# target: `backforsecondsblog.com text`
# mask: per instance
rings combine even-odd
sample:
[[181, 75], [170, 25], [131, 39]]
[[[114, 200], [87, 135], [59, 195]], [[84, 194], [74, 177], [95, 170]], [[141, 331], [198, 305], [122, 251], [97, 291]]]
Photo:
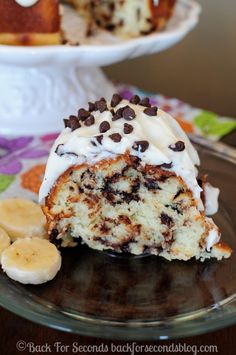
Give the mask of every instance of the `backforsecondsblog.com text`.
[[132, 355], [149, 353], [158, 354], [166, 354], [170, 353], [179, 354], [191, 354], [191, 355], [211, 353], [218, 353], [218, 349], [217, 345], [191, 345], [184, 343], [161, 344], [147, 345], [142, 345], [135, 342], [131, 342], [123, 344], [117, 344], [113, 343], [107, 344], [102, 343], [98, 345], [86, 345], [80, 344], [76, 341], [70, 344], [66, 344], [59, 341], [52, 344], [46, 343], [42, 344], [38, 344], [33, 342], [27, 342], [23, 340], [19, 340], [16, 344], [16, 348], [19, 352], [24, 353], [33, 353], [37, 354], [50, 353], [73, 353], [78, 354], [82, 353], [101, 354], [115, 354], [119, 353], [123, 354]]

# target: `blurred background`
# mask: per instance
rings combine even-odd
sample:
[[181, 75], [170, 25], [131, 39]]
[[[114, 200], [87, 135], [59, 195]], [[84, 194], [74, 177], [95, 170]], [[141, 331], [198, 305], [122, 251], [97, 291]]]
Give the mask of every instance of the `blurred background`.
[[132, 84], [150, 92], [159, 93], [169, 96], [176, 97], [197, 107], [212, 110], [222, 115], [236, 117], [236, 0], [198, 0], [202, 7], [202, 12], [198, 26], [181, 42], [174, 47], [162, 53], [127, 61], [104, 68], [105, 73], [111, 78], [124, 83]]

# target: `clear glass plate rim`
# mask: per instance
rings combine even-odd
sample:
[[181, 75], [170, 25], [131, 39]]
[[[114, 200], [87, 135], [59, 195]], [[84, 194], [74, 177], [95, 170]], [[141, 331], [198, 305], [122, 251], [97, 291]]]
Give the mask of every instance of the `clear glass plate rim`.
[[[12, 298], [12, 292], [4, 293], [0, 292], [0, 305], [12, 312], [27, 319], [42, 325], [46, 325], [59, 330], [90, 336], [98, 336], [111, 339], [146, 340], [168, 338], [176, 338], [186, 336], [195, 335], [219, 329], [236, 323], [236, 293], [216, 304], [212, 307], [202, 308], [196, 311], [169, 318], [165, 320], [151, 321], [132, 321], [120, 322], [88, 316], [81, 313], [72, 318], [69, 312], [58, 311], [53, 305], [46, 307], [40, 303], [36, 306], [40, 308], [40, 312], [35, 308], [27, 306], [24, 302], [20, 302], [22, 297], [18, 298], [17, 304], [15, 304], [14, 295]], [[225, 155], [213, 145], [211, 148], [203, 147], [208, 153], [227, 161], [235, 165], [235, 161]], [[211, 317], [206, 319], [206, 315]], [[31, 296], [30, 301], [34, 299]], [[34, 297], [38, 297], [37, 296], [30, 294]]]
[[[131, 322], [133, 321], [121, 322], [108, 321], [98, 318], [85, 316], [81, 315], [73, 318], [69, 316], [69, 312], [59, 312], [53, 309], [42, 306], [41, 312], [31, 308], [26, 309], [22, 303], [18, 302], [15, 306], [10, 297], [3, 297], [0, 294], [0, 302], [1, 306], [22, 317], [39, 324], [48, 326], [55, 329], [89, 336], [97, 336], [110, 339], [145, 340], [168, 338], [177, 338], [185, 336], [196, 335], [225, 327], [236, 323], [236, 293], [227, 299], [222, 302], [225, 304], [215, 307], [203, 308], [195, 312], [187, 313], [178, 317], [174, 317], [172, 322], [170, 317], [166, 322], [164, 321]], [[214, 316], [205, 320], [206, 314], [212, 316], [214, 311]]]

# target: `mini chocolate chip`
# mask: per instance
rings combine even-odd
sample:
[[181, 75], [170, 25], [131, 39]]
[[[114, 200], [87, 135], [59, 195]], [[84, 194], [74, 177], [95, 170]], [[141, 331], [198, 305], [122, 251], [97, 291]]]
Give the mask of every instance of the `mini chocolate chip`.
[[63, 119], [65, 128], [69, 127], [70, 129], [70, 123], [69, 119]]
[[112, 138], [110, 139], [117, 143], [121, 141], [122, 137], [119, 133], [116, 133], [109, 135], [109, 138]]
[[121, 118], [122, 118], [123, 113], [124, 109], [124, 107], [122, 107], [118, 109], [115, 113], [112, 118], [112, 121], [115, 121]]
[[101, 122], [101, 123], [99, 127], [99, 129], [100, 133], [104, 133], [110, 129], [110, 125], [108, 121], [105, 121]]
[[62, 156], [68, 155], [72, 155], [78, 157], [78, 155], [76, 153], [72, 152], [68, 152], [66, 151], [65, 153], [63, 146], [64, 148], [64, 144], [59, 144], [56, 149], [55, 152], [57, 155], [61, 157]]
[[134, 145], [132, 147], [133, 149], [141, 152], [145, 152], [148, 148], [149, 146], [149, 142], [144, 140], [142, 141], [138, 141], [134, 142]]
[[157, 114], [157, 110], [159, 109], [155, 106], [151, 106], [153, 107], [148, 107], [144, 109], [144, 113], [149, 116], [156, 116]]
[[132, 156], [131, 154], [130, 159], [133, 167], [137, 168], [137, 167], [140, 163], [141, 159], [139, 157], [135, 156]]
[[72, 130], [73, 131], [81, 127], [81, 123], [80, 125], [78, 118], [76, 116], [72, 115], [68, 117], [70, 118], [69, 119], [70, 127]]
[[139, 104], [146, 107], [150, 107], [151, 105], [148, 97], [146, 97], [142, 99]]
[[115, 113], [114, 109], [110, 109], [110, 111], [113, 117], [115, 114]]
[[135, 112], [131, 107], [127, 106], [126, 105], [123, 109], [123, 111], [122, 115], [124, 119], [129, 120], [133, 120], [136, 116]]
[[86, 126], [90, 126], [94, 124], [95, 123], [95, 119], [93, 115], [91, 115], [87, 118], [86, 119], [84, 123]]
[[159, 189], [160, 191], [160, 188], [157, 182], [156, 181], [156, 180], [150, 178], [146, 178], [145, 181], [144, 185], [146, 186], [148, 190], [154, 190]]
[[111, 101], [111, 107], [115, 107], [122, 101], [122, 97], [118, 94], [116, 93], [117, 94], [113, 94]]
[[173, 223], [174, 225], [172, 217], [169, 216], [163, 212], [162, 212], [160, 217], [161, 219], [161, 223], [166, 225], [170, 228], [173, 227]]
[[108, 110], [106, 100], [103, 98], [99, 99], [101, 100], [95, 102], [95, 110], [101, 111], [99, 112], [101, 113], [105, 111]]
[[116, 26], [115, 24], [107, 24], [106, 26], [105, 24], [105, 29], [112, 32], [113, 31], [115, 31], [113, 30], [117, 27]]
[[99, 144], [102, 144], [103, 136], [104, 135], [97, 135], [99, 136], [95, 136], [95, 137]]
[[82, 119], [80, 120], [85, 121], [86, 118], [90, 116], [90, 112], [84, 109], [84, 108], [80, 108], [82, 109], [79, 109], [78, 114], [79, 119]]
[[121, 252], [125, 253], [129, 253], [130, 251], [130, 244], [129, 246], [130, 242], [130, 241], [126, 243], [125, 243], [122, 245], [120, 247]]
[[89, 112], [95, 111], [95, 104], [91, 102], [88, 102], [89, 110]]
[[183, 193], [184, 193], [184, 188], [183, 190], [182, 188], [178, 190], [173, 199], [174, 200]]
[[134, 95], [134, 97], [133, 95], [129, 102], [133, 104], [139, 104], [140, 100], [140, 97], [138, 95]]
[[134, 129], [133, 126], [127, 123], [125, 123], [124, 126], [124, 133], [126, 134], [130, 134], [133, 130]]
[[55, 152], [58, 156], [61, 156], [65, 154], [63, 150], [64, 144], [60, 144], [56, 147]]
[[73, 152], [67, 152], [64, 154], [61, 155], [70, 155], [78, 157], [78, 154], [77, 154]]
[[161, 168], [162, 167], [166, 169], [170, 169], [172, 166], [173, 165], [172, 162], [170, 163], [165, 163], [161, 164]]
[[204, 183], [202, 178], [198, 178], [197, 180], [198, 184], [201, 188], [203, 187], [203, 183]]
[[50, 235], [52, 238], [56, 238], [58, 236], [59, 232], [58, 230], [54, 228], [53, 230], [52, 228]]
[[61, 243], [62, 243], [62, 239], [56, 237], [59, 235], [59, 231], [58, 230], [54, 228], [54, 230], [53, 228], [50, 234], [50, 241], [58, 247], [60, 247]]
[[150, 254], [151, 253], [151, 249], [150, 246], [144, 245], [143, 248], [143, 253], [142, 251], [143, 256], [145, 254]]
[[78, 117], [74, 115], [70, 115], [69, 118], [70, 122], [72, 120], [77, 120], [78, 122]]
[[169, 145], [169, 149], [170, 149], [176, 152], [180, 152], [184, 150], [185, 148], [185, 143], [182, 141], [178, 141], [174, 144]]

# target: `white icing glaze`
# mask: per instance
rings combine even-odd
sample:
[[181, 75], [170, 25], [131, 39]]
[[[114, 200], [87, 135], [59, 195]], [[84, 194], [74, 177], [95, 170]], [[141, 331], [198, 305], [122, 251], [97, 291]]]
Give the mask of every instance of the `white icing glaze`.
[[[170, 169], [183, 179], [198, 201], [199, 209], [204, 210], [200, 196], [201, 189], [196, 180], [197, 174], [197, 170], [195, 166], [200, 164], [198, 154], [190, 142], [187, 136], [177, 122], [168, 114], [159, 109], [156, 116], [147, 116], [143, 111], [145, 107], [138, 105], [133, 105], [124, 99], [120, 104], [116, 106], [115, 111], [120, 107], [128, 105], [134, 109], [136, 116], [134, 120], [128, 121], [122, 118], [112, 122], [112, 115], [109, 110], [102, 113], [98, 111], [93, 112], [95, 119], [95, 124], [89, 127], [84, 126], [72, 132], [70, 128], [64, 129], [53, 145], [48, 161], [44, 179], [39, 194], [39, 200], [41, 203], [48, 194], [58, 177], [70, 167], [85, 162], [93, 164], [103, 159], [112, 157], [130, 151], [132, 155], [139, 156], [144, 164], [159, 165], [172, 162], [172, 168]], [[111, 127], [103, 136], [102, 145], [98, 144], [94, 146], [91, 141], [97, 142], [94, 136], [99, 135], [99, 125], [104, 120], [109, 122]], [[132, 149], [134, 141], [147, 140], [149, 143], [149, 147], [144, 153]], [[179, 152], [175, 152], [168, 147], [180, 140], [185, 143], [185, 150]], [[129, 123], [134, 127], [133, 132], [129, 134], [124, 134], [123, 129], [124, 123]], [[113, 141], [108, 137], [113, 133], [118, 133], [123, 137], [119, 143]], [[59, 144], [62, 155], [60, 156], [55, 152]], [[63, 154], [67, 152], [77, 154]]]
[[207, 236], [205, 242], [206, 240], [206, 250], [209, 251], [211, 250], [212, 246], [213, 246], [217, 243], [218, 243], [220, 239], [220, 235], [219, 231], [216, 227], [212, 219], [207, 217], [206, 216], [206, 220], [211, 228]]
[[40, 0], [15, 0], [19, 5], [25, 7], [29, 7], [34, 5]]
[[206, 215], [211, 215], [215, 214], [218, 210], [218, 199], [220, 191], [218, 188], [213, 187], [210, 183], [206, 183], [204, 188], [205, 198], [205, 211]]

